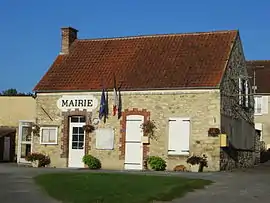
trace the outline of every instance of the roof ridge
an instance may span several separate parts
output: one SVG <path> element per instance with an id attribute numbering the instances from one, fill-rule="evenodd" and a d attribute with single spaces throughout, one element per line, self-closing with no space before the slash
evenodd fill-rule
<path id="1" fill-rule="evenodd" d="M 218 34 L 231 33 L 238 32 L 238 30 L 218 30 L 214 31 L 196 32 L 177 33 L 159 34 L 140 35 L 134 36 L 127 36 L 109 37 L 99 38 L 81 39 L 77 39 L 77 41 L 94 41 L 111 40 L 120 40 L 133 39 L 148 38 L 165 37 L 178 36 L 182 36 L 199 35 L 214 34 Z"/>
<path id="2" fill-rule="evenodd" d="M 246 62 L 270 62 L 270 59 L 266 60 L 246 60 Z"/>

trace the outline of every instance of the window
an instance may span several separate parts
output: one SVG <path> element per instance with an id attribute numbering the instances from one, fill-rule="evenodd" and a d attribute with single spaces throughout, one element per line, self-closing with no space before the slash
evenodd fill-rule
<path id="1" fill-rule="evenodd" d="M 58 128 L 56 127 L 41 127 L 40 134 L 40 143 L 43 144 L 57 144 L 57 134 Z"/>
<path id="2" fill-rule="evenodd" d="M 263 131 L 263 127 L 262 123 L 255 123 L 255 128 L 256 130 L 260 130 L 261 134 L 260 139 L 260 141 L 263 141 L 263 135 L 262 137 L 263 132 L 261 131 Z"/>
<path id="3" fill-rule="evenodd" d="M 85 117 L 83 116 L 72 116 L 71 119 L 71 123 L 84 123 L 85 121 Z"/>
<path id="4" fill-rule="evenodd" d="M 189 148 L 190 128 L 190 121 L 189 119 L 181 118 L 170 118 L 169 121 L 169 128 L 168 147 L 168 154 L 171 155 L 189 155 Z"/>
<path id="5" fill-rule="evenodd" d="M 239 104 L 245 106 L 245 107 L 249 107 L 250 103 L 250 99 L 249 95 L 250 93 L 248 79 L 239 78 Z"/>
<path id="6" fill-rule="evenodd" d="M 244 92 L 245 96 L 244 95 L 245 99 L 244 103 L 245 107 L 249 107 L 250 105 L 250 100 L 249 93 L 250 95 L 248 80 L 245 80 L 244 82 L 245 94 Z"/>
<path id="7" fill-rule="evenodd" d="M 257 97 L 259 96 L 255 97 L 254 98 L 255 102 L 254 109 L 254 114 L 257 115 L 262 115 L 262 97 Z"/>

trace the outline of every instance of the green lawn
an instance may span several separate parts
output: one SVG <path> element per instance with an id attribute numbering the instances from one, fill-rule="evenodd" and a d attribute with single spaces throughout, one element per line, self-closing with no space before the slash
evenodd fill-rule
<path id="1" fill-rule="evenodd" d="M 183 196 L 186 193 L 195 189 L 200 189 L 211 183 L 211 181 L 195 179 L 189 179 L 172 176 L 135 175 L 131 174 L 92 173 L 60 173 L 58 174 L 46 174 L 35 177 L 35 181 L 51 196 L 64 202 L 73 203 L 147 203 L 156 200 L 171 200 L 175 198 Z"/>

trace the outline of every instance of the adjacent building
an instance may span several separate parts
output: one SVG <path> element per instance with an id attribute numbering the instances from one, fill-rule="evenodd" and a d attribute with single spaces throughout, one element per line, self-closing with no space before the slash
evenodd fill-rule
<path id="1" fill-rule="evenodd" d="M 10 162 L 11 161 L 17 160 L 19 163 L 23 161 L 26 155 L 31 152 L 31 126 L 34 121 L 35 123 L 36 111 L 36 103 L 35 99 L 31 96 L 25 96 L 27 95 L 19 96 L 7 96 L 1 95 L 0 98 L 0 161 Z M 24 124 L 28 122 L 28 127 Z"/>
<path id="2" fill-rule="evenodd" d="M 255 108 L 254 114 L 255 118 L 255 127 L 256 129 L 261 131 L 261 141 L 263 141 L 266 149 L 270 149 L 270 122 L 269 105 L 270 87 L 269 83 L 270 73 L 270 60 L 255 60 L 251 61 L 247 61 L 248 70 L 250 78 L 250 82 L 253 88 L 252 93 L 253 91 L 255 103 Z"/>
<path id="3" fill-rule="evenodd" d="M 100 159 L 104 169 L 129 169 L 142 170 L 144 160 L 149 156 L 159 156 L 165 159 L 168 165 L 166 169 L 171 170 L 176 165 L 182 164 L 187 165 L 186 160 L 188 156 L 206 154 L 208 158 L 209 171 L 227 170 L 237 167 L 249 167 L 255 164 L 255 136 L 253 111 L 254 105 L 246 64 L 239 32 L 234 30 L 196 33 L 153 35 L 115 38 L 95 39 L 77 39 L 77 29 L 69 27 L 62 29 L 62 49 L 50 68 L 38 83 L 34 89 L 36 96 L 36 108 L 37 118 L 35 124 L 40 129 L 40 133 L 32 138 L 32 151 L 46 153 L 51 157 L 51 165 L 57 167 L 83 167 L 82 158 L 85 154 L 90 154 Z M 140 126 L 148 121 L 152 121 L 156 124 L 155 139 L 148 139 Z M 101 101 L 102 89 L 105 89 L 105 100 L 107 116 L 106 121 L 99 118 L 100 105 Z M 220 133 L 227 135 L 227 145 L 220 146 Z M 92 125 L 95 129 L 91 132 L 85 132 L 83 126 Z M 113 104 L 117 105 L 118 112 L 113 116 Z M 115 100 L 114 87 L 118 90 Z"/>

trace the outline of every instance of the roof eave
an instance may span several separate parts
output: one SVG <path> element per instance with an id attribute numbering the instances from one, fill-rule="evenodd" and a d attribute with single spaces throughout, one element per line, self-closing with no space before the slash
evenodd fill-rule
<path id="1" fill-rule="evenodd" d="M 206 86 L 202 87 L 190 87 L 172 88 L 137 88 L 121 89 L 121 91 L 144 91 L 167 90 L 186 90 L 209 89 L 219 89 L 219 86 Z M 93 89 L 89 90 L 36 90 L 35 93 L 53 93 L 70 92 L 97 92 L 102 90 L 100 89 Z M 107 90 L 111 91 L 114 89 L 112 88 L 107 88 Z"/>

